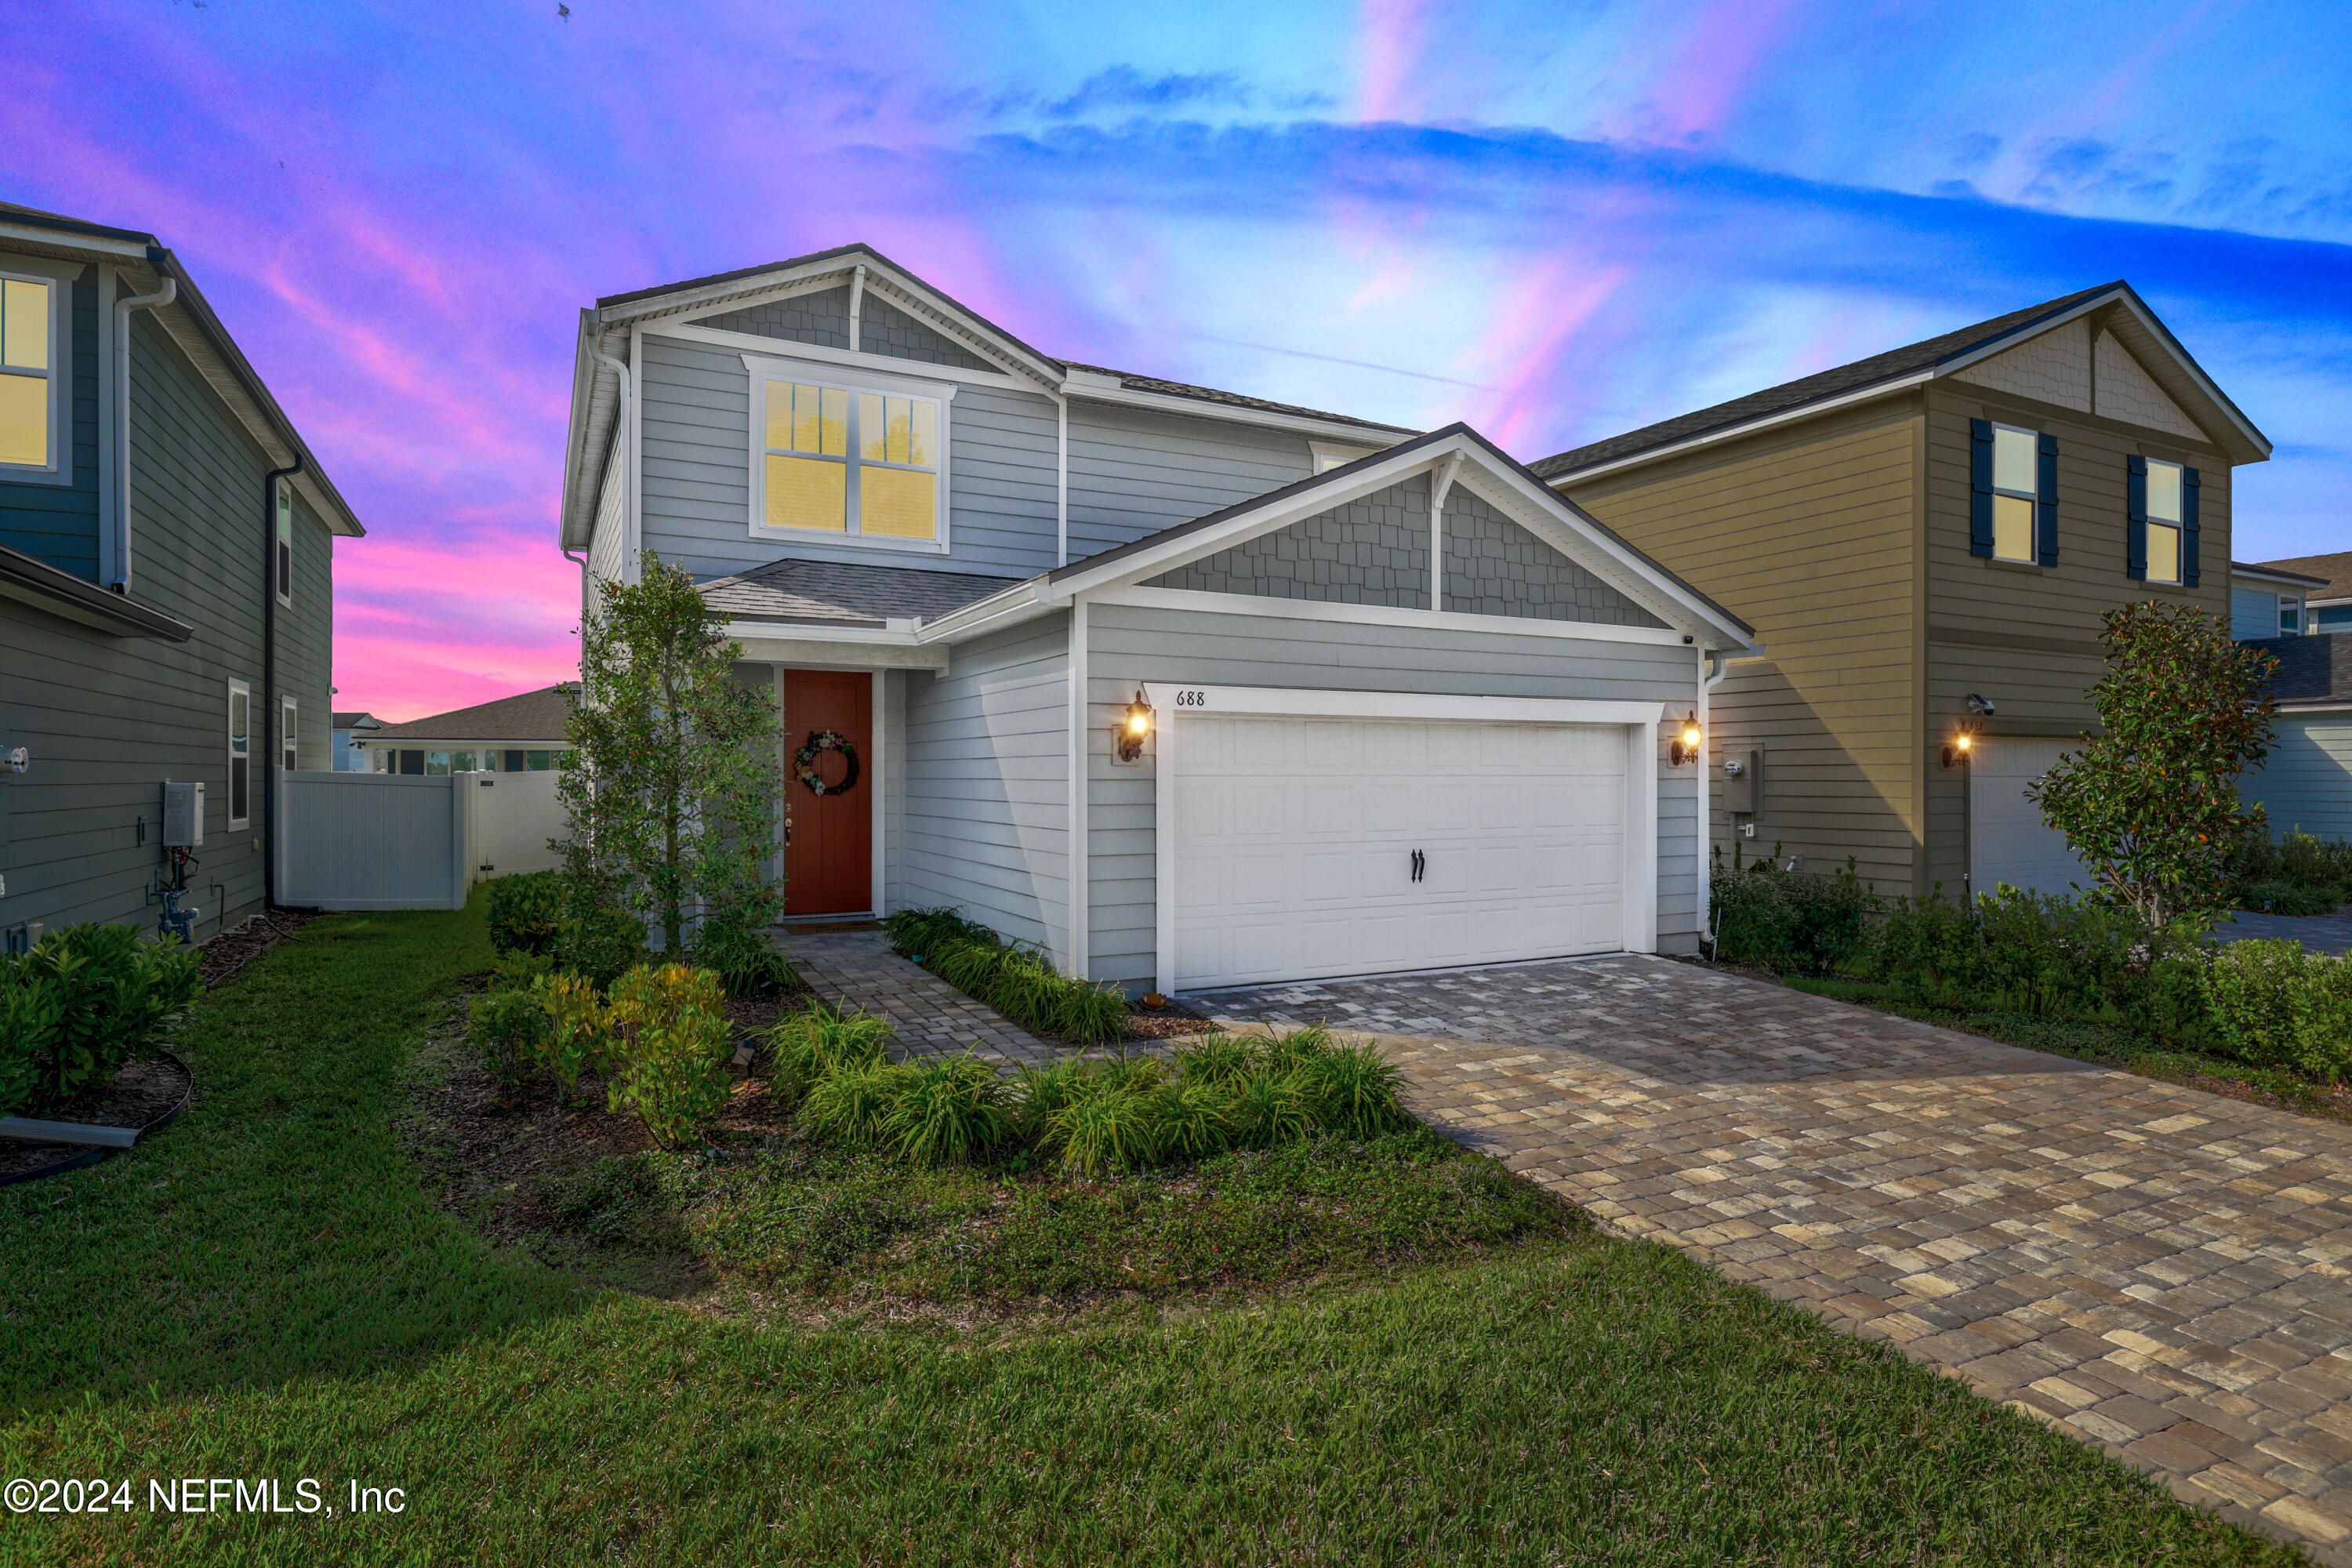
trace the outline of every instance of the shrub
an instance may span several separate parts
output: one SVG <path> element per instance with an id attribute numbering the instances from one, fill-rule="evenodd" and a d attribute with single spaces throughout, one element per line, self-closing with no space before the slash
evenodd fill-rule
<path id="1" fill-rule="evenodd" d="M 2281 878 L 2238 883 L 2232 891 L 2235 908 L 2285 916 L 2306 916 L 2331 913 L 2345 899 L 2344 889 L 2338 886 L 2306 887 Z"/>
<path id="2" fill-rule="evenodd" d="M 1320 1059 L 1337 1048 L 1327 1027 L 1318 1024 L 1267 1037 L 1257 1047 L 1254 1071 L 1277 1077 L 1284 1076 Z"/>
<path id="3" fill-rule="evenodd" d="M 1184 1079 L 1224 1084 L 1248 1075 L 1258 1064 L 1259 1055 L 1255 1043 L 1243 1037 L 1221 1034 L 1202 1037 L 1194 1044 L 1178 1047 L 1173 1052 L 1178 1076 Z"/>
<path id="4" fill-rule="evenodd" d="M 2352 840 L 2326 840 L 2295 827 L 2274 841 L 2262 837 L 2247 844 L 2232 868 L 2236 885 L 2235 907 L 2284 914 L 2326 913 L 2352 894 Z"/>
<path id="5" fill-rule="evenodd" d="M 1372 1044 L 1330 1047 L 1295 1069 L 1299 1093 L 1310 1117 L 1320 1130 L 1364 1140 L 1405 1129 L 1412 1124 L 1397 1094 L 1398 1072 Z"/>
<path id="6" fill-rule="evenodd" d="M 633 1110 L 661 1146 L 677 1149 L 691 1140 L 698 1127 L 723 1108 L 730 1089 L 725 1067 L 731 1051 L 731 1035 L 722 1010 L 721 986 L 716 975 L 675 962 L 659 967 L 638 966 L 614 982 L 611 1015 L 617 1026 L 618 1072 L 607 1093 L 611 1109 Z"/>
<path id="7" fill-rule="evenodd" d="M 583 1070 L 606 1075 L 612 1068 L 614 1019 L 592 981 L 582 975 L 550 973 L 535 980 L 532 991 L 548 1024 L 541 1044 L 541 1058 L 564 1098 L 574 1095 Z"/>
<path id="8" fill-rule="evenodd" d="M 2260 1066 L 2286 1067 L 2331 1083 L 2352 1069 L 2352 960 L 2310 955 L 2294 940 L 2232 942 L 2201 959 L 2192 960 L 2203 1003 L 2206 1026 L 2218 1049 Z"/>
<path id="9" fill-rule="evenodd" d="M 1716 956 L 1721 961 L 1764 965 L 1778 971 L 1822 975 L 1858 961 L 1865 952 L 1880 902 L 1856 874 L 1852 858 L 1845 868 L 1831 875 L 1780 870 L 1770 858 L 1745 864 L 1736 844 L 1732 869 L 1727 874 L 1717 847 L 1710 884 L 1710 908 Z"/>
<path id="10" fill-rule="evenodd" d="M 65 999 L 61 990 L 23 958 L 0 955 L 0 1116 L 12 1115 L 30 1102 L 41 1085 L 43 1059 L 54 1049 L 54 1040 L 64 1017 Z"/>
<path id="11" fill-rule="evenodd" d="M 968 1054 L 935 1058 L 912 1066 L 895 1101 L 882 1119 L 879 1131 L 898 1155 L 925 1164 L 968 1160 L 1002 1143 L 1016 1126 L 1003 1087 L 992 1065 Z"/>
<path id="12" fill-rule="evenodd" d="M 1269 1149 L 1295 1142 L 1312 1135 L 1317 1127 L 1297 1076 L 1259 1070 L 1235 1082 L 1228 1114 L 1234 1130 L 1234 1142 L 1239 1147 Z"/>
<path id="13" fill-rule="evenodd" d="M 1054 1117 L 1085 1091 L 1089 1075 L 1087 1064 L 1075 1060 L 1065 1060 L 1042 1068 L 1024 1067 L 1019 1072 L 1014 1091 L 1015 1114 L 1023 1136 L 1033 1142 L 1044 1143 Z"/>
<path id="14" fill-rule="evenodd" d="M 488 1071 L 509 1094 L 522 1089 L 533 1064 L 542 1057 L 550 1023 L 538 997 L 528 989 L 510 986 L 492 989 L 469 1010 L 470 1037 Z"/>
<path id="15" fill-rule="evenodd" d="M 20 1065 L 1 1074 L 21 1076 L 23 1058 L 31 1058 L 37 1076 L 36 1097 L 62 1102 L 93 1082 L 103 1081 L 127 1061 L 152 1045 L 198 995 L 201 955 L 173 938 L 145 942 L 134 927 L 93 922 L 55 930 L 13 963 L 11 987 L 39 991 L 46 1000 L 24 1000 L 8 1005 L 46 1027 L 11 1048 Z"/>
<path id="16" fill-rule="evenodd" d="M 729 914 L 707 915 L 696 928 L 691 952 L 695 964 L 718 974 L 728 995 L 740 998 L 762 995 L 792 982 L 793 974 L 788 963 L 771 943 L 764 929 Z"/>
<path id="17" fill-rule="evenodd" d="M 646 929 L 643 923 L 614 903 L 601 900 L 575 886 L 568 887 L 564 915 L 553 942 L 552 955 L 559 969 L 588 977 L 601 989 L 610 989 L 622 974 L 646 963 Z"/>
<path id="18" fill-rule="evenodd" d="M 1087 1175 L 1101 1170 L 1127 1171 L 1152 1162 L 1160 1151 L 1161 1121 L 1155 1094 L 1097 1076 L 1083 1093 L 1060 1108 L 1047 1122 L 1047 1145 L 1060 1152 L 1065 1165 Z"/>
<path id="19" fill-rule="evenodd" d="M 1225 1151 L 1233 1142 L 1234 1087 L 1230 1080 L 1180 1077 L 1177 1080 L 1160 1085 L 1154 1092 L 1153 1110 L 1158 1121 L 1160 1152 L 1170 1156 L 1193 1159 L 1205 1158 Z"/>
<path id="20" fill-rule="evenodd" d="M 887 1018 L 859 1013 L 845 1015 L 821 1001 L 781 1018 L 767 1033 L 772 1057 L 772 1091 L 790 1103 L 802 1100 L 814 1085 L 836 1072 L 885 1063 L 895 1032 Z"/>
<path id="21" fill-rule="evenodd" d="M 487 901 L 487 918 L 490 941 L 499 952 L 552 955 L 565 919 L 566 892 L 562 872 L 547 870 L 509 875 L 491 880 Z"/>
<path id="22" fill-rule="evenodd" d="M 1094 984 L 1059 973 L 1042 952 L 1026 943 L 1010 942 L 951 908 L 898 911 L 885 921 L 888 938 L 899 953 L 925 963 L 949 984 L 984 1001 L 1005 1016 L 1040 1033 L 1093 1045 L 1110 1044 L 1125 1037 L 1128 1011 L 1123 992 L 1114 984 Z"/>
<path id="23" fill-rule="evenodd" d="M 911 1068 L 881 1061 L 869 1061 L 843 1068 L 824 1078 L 811 1089 L 802 1109 L 802 1118 L 809 1131 L 820 1137 L 845 1143 L 873 1143 L 884 1141 L 886 1127 L 914 1078 Z"/>

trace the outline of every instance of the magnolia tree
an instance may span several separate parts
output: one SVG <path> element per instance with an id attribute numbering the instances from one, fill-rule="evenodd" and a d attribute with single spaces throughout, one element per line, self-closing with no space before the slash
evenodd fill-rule
<path id="1" fill-rule="evenodd" d="M 2026 792 L 2049 826 L 2064 832 L 2106 900 L 2132 910 L 2154 930 L 2185 918 L 2209 923 L 2228 907 L 2231 867 L 2269 829 L 2262 808 L 2244 806 L 2236 786 L 2239 774 L 2264 760 L 2272 740 L 2273 701 L 2264 689 L 2277 664 L 2273 657 L 2234 642 L 2225 623 L 2192 607 L 2146 603 L 2110 611 L 2104 616 L 2107 670 L 2090 694 L 2101 726 Z"/>
<path id="2" fill-rule="evenodd" d="M 740 684 L 732 675 L 742 650 L 720 633 L 723 617 L 711 610 L 687 575 L 647 552 L 636 584 L 604 581 L 583 632 L 582 682 L 575 691 L 568 735 L 575 763 L 558 784 L 569 816 L 566 868 L 575 893 L 615 904 L 660 932 L 667 952 L 688 952 L 733 978 L 768 966 L 763 932 L 782 910 L 782 889 L 765 874 L 775 850 L 777 717 L 768 690 Z"/>

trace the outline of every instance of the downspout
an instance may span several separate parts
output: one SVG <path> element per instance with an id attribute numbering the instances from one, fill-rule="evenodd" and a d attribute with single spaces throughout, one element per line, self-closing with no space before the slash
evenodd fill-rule
<path id="1" fill-rule="evenodd" d="M 568 550 L 562 550 L 564 558 L 574 563 L 580 569 L 582 618 L 580 631 L 582 644 L 581 665 L 584 676 L 584 664 L 586 625 L 591 610 L 590 580 L 588 562 L 584 554 L 575 555 Z"/>
<path id="2" fill-rule="evenodd" d="M 1701 737 L 1701 754 L 1696 763 L 1697 829 L 1697 904 L 1698 928 L 1702 940 L 1712 941 L 1710 879 L 1712 865 L 1711 780 L 1707 757 L 1712 738 L 1710 692 L 1727 676 L 1729 658 L 1704 651 L 1698 656 L 1702 678 L 1698 683 L 1697 710 Z M 1710 659 L 1717 666 L 1711 675 L 1704 673 Z"/>
<path id="3" fill-rule="evenodd" d="M 636 568 L 637 554 L 631 480 L 633 454 L 630 439 L 635 406 L 633 376 L 627 365 L 592 343 L 590 353 L 595 360 L 611 368 L 618 378 L 621 398 L 618 431 L 622 460 L 619 479 L 623 487 L 625 557 L 622 566 L 622 582 L 631 582 L 630 573 Z M 583 562 L 583 604 L 585 600 L 585 567 Z"/>
<path id="4" fill-rule="evenodd" d="M 129 348 L 129 315 L 131 310 L 171 304 L 176 295 L 176 279 L 165 275 L 158 293 L 119 300 L 115 302 L 112 342 L 115 409 L 116 462 L 115 509 L 110 523 L 113 549 L 113 579 L 107 586 L 119 594 L 127 595 L 131 581 L 131 540 Z"/>
<path id="5" fill-rule="evenodd" d="M 305 458 L 298 447 L 291 466 L 271 470 L 265 478 L 263 499 L 263 605 L 264 609 L 263 689 L 266 711 L 272 715 L 264 731 L 274 736 L 284 711 L 275 683 L 275 636 L 277 589 L 277 491 L 279 482 L 303 470 Z M 285 745 L 280 736 L 273 755 L 267 756 L 264 773 L 264 835 L 265 910 L 276 906 L 276 864 L 279 845 L 278 775 Z M 247 736 L 253 728 L 252 714 L 248 713 Z"/>

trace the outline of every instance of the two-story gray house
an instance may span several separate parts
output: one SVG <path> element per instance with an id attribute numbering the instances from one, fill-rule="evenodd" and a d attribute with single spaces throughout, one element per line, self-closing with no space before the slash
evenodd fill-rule
<path id="1" fill-rule="evenodd" d="M 154 924 L 160 889 L 175 866 L 163 846 L 164 783 L 204 784 L 202 840 L 179 868 L 198 941 L 260 909 L 268 897 L 278 770 L 329 768 L 331 538 L 363 531 L 181 264 L 154 237 L 0 203 L 0 940 L 21 948 L 47 927 L 93 920 Z"/>
<path id="2" fill-rule="evenodd" d="M 788 917 L 839 917 L 948 903 L 1096 978 L 1168 991 L 1204 985 L 1615 951 L 1691 951 L 1703 923 L 1698 826 L 1705 784 L 1685 727 L 1704 727 L 1709 672 L 1753 645 L 1748 627 L 1462 425 L 1425 433 L 1059 360 L 1031 346 L 866 247 L 605 298 L 581 316 L 561 537 L 588 578 L 631 578 L 644 552 L 685 569 L 730 620 L 751 679 L 772 683 L 784 717 Z"/>

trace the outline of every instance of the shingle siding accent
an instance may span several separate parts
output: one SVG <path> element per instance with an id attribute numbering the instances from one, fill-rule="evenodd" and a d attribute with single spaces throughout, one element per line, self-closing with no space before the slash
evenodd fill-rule
<path id="1" fill-rule="evenodd" d="M 1665 625 L 1462 486 L 1448 494 L 1444 522 L 1444 610 L 1470 614 L 1660 628 Z"/>
<path id="2" fill-rule="evenodd" d="M 859 344 L 860 352 L 980 371 L 997 371 L 1001 368 L 970 352 L 868 290 L 861 302 Z"/>
<path id="3" fill-rule="evenodd" d="M 2210 439 L 2165 393 L 2122 343 L 2111 335 L 2101 334 L 2095 351 L 2097 414 L 2202 442 Z"/>
<path id="4" fill-rule="evenodd" d="M 696 325 L 844 350 L 849 348 L 847 284 L 834 289 L 767 302 L 698 320 Z"/>
<path id="5" fill-rule="evenodd" d="M 1430 604 L 1430 523 L 1428 479 L 1418 476 L 1371 495 L 1318 514 L 1160 575 L 1149 585 L 1265 597 L 1427 609 Z"/>
<path id="6" fill-rule="evenodd" d="M 2091 349 L 2087 325 L 2074 321 L 1953 374 L 1951 379 L 2087 413 L 2091 407 Z"/>

